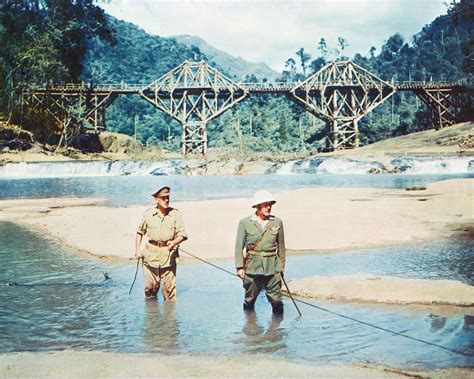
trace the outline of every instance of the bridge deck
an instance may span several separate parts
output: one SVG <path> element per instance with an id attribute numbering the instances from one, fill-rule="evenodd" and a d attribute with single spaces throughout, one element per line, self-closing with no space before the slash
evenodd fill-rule
<path id="1" fill-rule="evenodd" d="M 142 91 L 146 92 L 155 90 L 152 86 L 141 84 L 113 83 L 111 84 L 98 84 L 93 86 L 85 84 L 70 84 L 46 87 L 44 86 L 30 87 L 27 92 L 55 94 L 74 94 L 81 93 L 106 94 L 114 93 L 117 94 L 138 94 Z M 387 85 L 382 87 L 393 88 L 398 91 L 409 91 L 425 89 L 461 89 L 467 87 L 467 83 L 460 81 L 404 81 L 400 82 L 391 82 Z M 290 92 L 296 87 L 301 86 L 302 82 L 268 82 L 264 83 L 237 83 L 235 90 L 238 92 L 246 89 L 249 93 L 272 94 L 285 94 Z M 169 86 L 161 86 L 159 91 L 164 93 L 190 91 L 229 92 L 228 88 L 221 86 L 195 86 L 189 87 Z M 319 90 L 323 88 L 356 88 L 361 87 L 360 83 L 351 82 L 327 83 L 322 82 L 318 83 L 312 83 L 312 90 Z M 365 84 L 363 88 L 381 88 L 378 86 Z"/>

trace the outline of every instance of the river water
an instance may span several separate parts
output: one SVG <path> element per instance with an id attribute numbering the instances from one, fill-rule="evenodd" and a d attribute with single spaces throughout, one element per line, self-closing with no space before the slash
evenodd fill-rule
<path id="1" fill-rule="evenodd" d="M 264 188 L 276 193 L 298 188 L 316 187 L 320 186 L 339 187 L 401 188 L 425 185 L 431 182 L 442 180 L 458 178 L 474 178 L 474 173 L 453 174 L 407 175 L 408 174 L 390 175 L 343 174 L 320 174 L 316 175 L 306 174 L 280 175 L 221 176 L 121 176 L 77 177 L 34 178 L 18 178 L 12 179 L 0 178 L 0 198 L 60 197 L 65 196 L 88 197 L 98 197 L 106 199 L 109 204 L 115 206 L 150 203 L 150 195 L 163 185 L 169 185 L 172 189 L 172 201 L 195 200 L 241 197 L 250 197 L 258 190 Z"/>
<path id="2" fill-rule="evenodd" d="M 123 352 L 160 352 L 166 354 L 236 354 L 257 353 L 273 355 L 316 364 L 369 362 L 403 368 L 436 368 L 474 364 L 472 359 L 386 333 L 300 304 L 303 315 L 299 318 L 290 301 L 285 301 L 286 312 L 282 320 L 274 319 L 263 295 L 256 304 L 256 316 L 246 316 L 241 310 L 243 293 L 238 280 L 208 265 L 180 265 L 178 269 L 178 302 L 174 304 L 144 300 L 141 290 L 143 283 L 140 275 L 129 297 L 128 292 L 135 269 L 134 264 L 110 264 L 78 256 L 58 245 L 55 241 L 8 222 L 0 222 L 0 256 L 3 268 L 0 272 L 0 320 L 1 352 L 62 350 L 66 349 Z M 383 274 L 414 278 L 451 278 L 474 284 L 473 245 L 472 241 L 463 243 L 448 242 L 400 248 L 389 248 L 325 255 L 289 256 L 286 277 L 295 278 L 317 275 L 364 273 Z M 410 307 L 375 305 L 357 305 L 314 302 L 333 311 L 457 350 L 474 353 L 474 316 L 471 308 L 448 311 L 435 307 Z M 232 261 L 218 263 L 227 270 L 232 270 Z M 104 281 L 104 270 L 112 278 Z"/>
<path id="3" fill-rule="evenodd" d="M 178 302 L 174 304 L 144 300 L 142 293 L 143 282 L 140 274 L 130 297 L 128 293 L 135 269 L 134 263 L 111 263 L 76 255 L 52 239 L 9 222 L 0 222 L 0 352 L 27 351 L 74 350 L 124 352 L 160 352 L 166 354 L 205 354 L 228 355 L 255 353 L 285 358 L 311 364 L 372 363 L 401 368 L 435 368 L 474 365 L 474 358 L 455 354 L 439 348 L 390 334 L 301 304 L 303 316 L 299 318 L 290 301 L 285 301 L 284 319 L 274 319 L 264 296 L 258 299 L 255 315 L 246 316 L 241 309 L 243 291 L 237 279 L 205 264 L 180 265 L 178 269 Z M 414 175 L 318 175 L 297 174 L 242 177 L 184 177 L 180 176 L 156 177 L 34 178 L 0 179 L 0 197 L 88 196 L 103 197 L 113 206 L 150 202 L 149 194 L 158 186 L 169 183 L 173 188 L 173 195 L 180 200 L 202 199 L 250 195 L 263 186 L 277 192 L 295 188 L 332 185 L 401 188 L 453 177 L 472 177 L 472 174 Z M 354 274 L 367 273 L 412 278 L 453 279 L 474 285 L 474 241 L 439 241 L 431 244 L 371 249 L 332 254 L 288 256 L 286 278 L 291 279 L 319 275 Z M 474 355 L 474 316 L 472 308 L 454 308 L 313 302 L 330 310 L 426 341 Z M 231 260 L 216 263 L 233 272 Z M 107 272 L 111 279 L 105 281 L 102 272 Z"/>

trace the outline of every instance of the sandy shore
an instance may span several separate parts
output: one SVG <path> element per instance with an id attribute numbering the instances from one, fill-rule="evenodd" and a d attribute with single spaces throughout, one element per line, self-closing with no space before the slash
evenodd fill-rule
<path id="1" fill-rule="evenodd" d="M 297 296 L 316 299 L 350 302 L 384 303 L 391 304 L 412 304 L 435 305 L 444 305 L 468 307 L 474 307 L 474 287 L 452 280 L 407 279 L 387 276 L 365 275 L 339 275 L 330 277 L 324 277 L 320 276 L 289 281 L 289 286 L 293 294 Z"/>
<path id="2" fill-rule="evenodd" d="M 296 251 L 329 252 L 379 246 L 397 245 L 430 241 L 450 236 L 457 230 L 473 228 L 474 224 L 474 179 L 457 179 L 430 184 L 426 190 L 416 191 L 357 188 L 315 188 L 295 190 L 279 194 L 272 213 L 283 219 L 287 248 Z M 100 199 L 76 199 L 54 198 L 50 199 L 24 199 L 0 201 L 0 219 L 11 220 L 39 229 L 57 238 L 69 246 L 96 256 L 129 258 L 133 256 L 136 229 L 146 206 L 112 207 L 100 205 Z M 171 204 L 182 212 L 189 238 L 181 247 L 203 258 L 233 258 L 234 240 L 238 221 L 251 213 L 250 199 L 242 198 L 178 203 Z"/>
<path id="3" fill-rule="evenodd" d="M 319 366 L 292 362 L 279 358 L 269 358 L 261 356 L 252 356 L 252 364 L 245 360 L 249 357 L 199 356 L 169 356 L 157 354 L 126 354 L 95 352 L 66 352 L 34 353 L 29 352 L 4 354 L 0 355 L 0 377 L 5 378 L 136 378 L 149 378 L 153 377 L 168 378 L 186 378 L 191 377 L 220 378 L 299 378 L 304 377 L 345 378 L 400 378 L 404 377 L 457 378 L 468 378 L 474 375 L 473 369 L 465 368 L 456 368 L 428 371 L 401 370 L 384 367 L 363 365 Z"/>

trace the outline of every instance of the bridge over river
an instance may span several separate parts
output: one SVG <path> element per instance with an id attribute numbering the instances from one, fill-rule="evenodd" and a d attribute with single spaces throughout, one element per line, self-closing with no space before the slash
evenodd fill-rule
<path id="1" fill-rule="evenodd" d="M 166 113 L 182 125 L 182 155 L 196 153 L 205 154 L 207 150 L 206 124 L 249 96 L 268 94 L 285 95 L 312 114 L 326 122 L 326 150 L 354 148 L 359 146 L 358 120 L 385 101 L 398 91 L 412 91 L 432 110 L 434 128 L 448 127 L 458 121 L 458 111 L 461 101 L 470 101 L 471 93 L 466 82 L 409 81 L 405 82 L 385 81 L 351 61 L 334 61 L 325 66 L 303 82 L 243 83 L 233 81 L 205 62 L 185 62 L 148 85 L 116 84 L 100 84 L 96 85 L 72 84 L 59 86 L 33 87 L 24 90 L 22 96 L 24 103 L 32 111 L 44 110 L 53 117 L 62 129 L 61 143 L 66 145 L 84 128 L 91 128 L 98 133 L 105 128 L 105 109 L 120 95 L 137 94 L 158 109 Z"/>

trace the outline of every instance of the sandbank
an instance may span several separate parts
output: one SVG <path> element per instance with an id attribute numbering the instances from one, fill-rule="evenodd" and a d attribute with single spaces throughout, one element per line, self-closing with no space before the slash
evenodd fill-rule
<path id="1" fill-rule="evenodd" d="M 313 188 L 293 190 L 279 194 L 273 210 L 274 214 L 283 219 L 287 247 L 290 251 L 331 252 L 371 247 L 420 243 L 449 237 L 460 230 L 470 230 L 474 224 L 474 179 L 454 179 L 430 184 L 425 191 L 407 191 L 403 189 L 339 188 Z M 100 199 L 81 199 L 56 198 L 52 199 L 21 199 L 0 201 L 0 219 L 14 221 L 42 231 L 57 238 L 70 247 L 100 257 L 115 257 L 129 259 L 133 256 L 136 228 L 145 209 L 153 205 L 143 206 L 111 207 L 100 204 Z M 238 221 L 252 212 L 248 198 L 185 202 L 171 204 L 182 212 L 190 239 L 182 244 L 182 248 L 205 259 L 232 258 L 234 253 L 234 242 Z M 182 253 L 183 260 L 189 259 Z"/>
<path id="2" fill-rule="evenodd" d="M 288 281 L 293 295 L 308 298 L 349 302 L 385 303 L 390 304 L 408 304 L 443 305 L 469 307 L 474 307 L 474 287 L 454 280 L 442 280 L 408 279 L 395 277 L 374 275 L 356 275 L 320 276 Z"/>
<path id="3" fill-rule="evenodd" d="M 470 368 L 453 368 L 429 371 L 402 370 L 379 366 L 359 365 L 317 366 L 289 361 L 279 358 L 274 358 L 252 355 L 250 365 L 248 356 L 229 357 L 225 356 L 172 356 L 157 354 L 125 354 L 115 353 L 62 351 L 45 353 L 28 352 L 0 354 L 0 377 L 5 378 L 123 378 L 139 377 L 182 378 L 194 377 L 217 378 L 270 378 L 281 377 L 290 378 L 313 377 L 336 378 L 365 378 L 369 377 L 386 378 L 417 377 L 443 378 L 447 377 L 464 378 L 472 377 L 474 371 Z"/>

